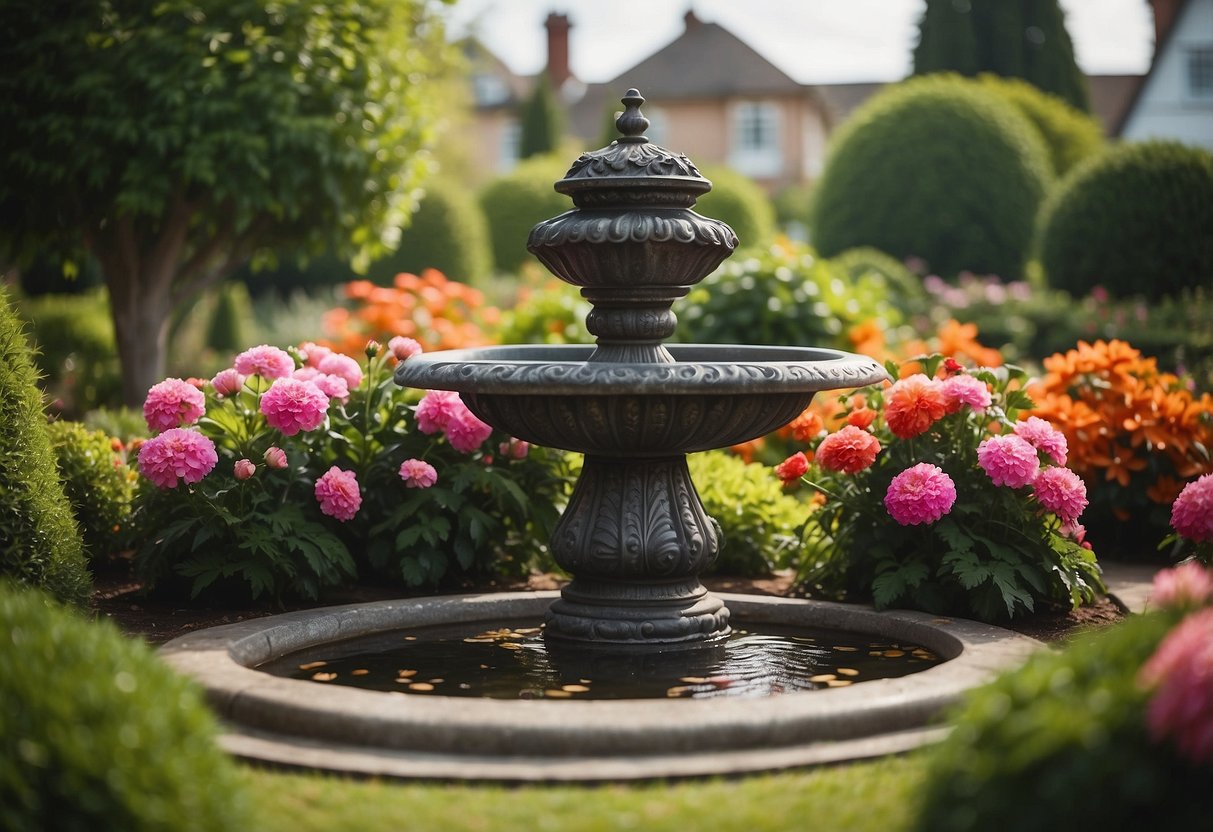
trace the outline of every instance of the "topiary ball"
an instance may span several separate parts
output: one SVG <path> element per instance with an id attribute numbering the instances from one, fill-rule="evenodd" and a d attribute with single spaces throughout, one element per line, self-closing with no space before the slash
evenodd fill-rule
<path id="1" fill-rule="evenodd" d="M 979 75 L 979 80 L 983 87 L 1011 104 L 1037 129 L 1047 148 L 1053 171 L 1058 176 L 1062 176 L 1080 162 L 1100 152 L 1104 144 L 1103 132 L 1098 122 L 1088 114 L 1073 107 L 1061 98 L 1043 91 L 1027 81 L 990 74 Z"/>
<path id="2" fill-rule="evenodd" d="M 737 235 L 741 247 L 767 246 L 773 238 L 776 228 L 775 210 L 772 202 L 763 189 L 751 179 L 730 169 L 721 167 L 709 167 L 702 170 L 703 175 L 712 182 L 712 190 L 698 199 L 694 210 L 702 215 L 723 221 L 731 227 Z"/>
<path id="3" fill-rule="evenodd" d="M 557 156 L 542 156 L 529 159 L 519 164 L 512 172 L 489 183 L 481 193 L 480 203 L 488 223 L 494 266 L 500 272 L 514 272 L 531 257 L 525 247 L 531 230 L 537 223 L 572 209 L 573 205 L 570 199 L 554 190 L 554 183 L 564 178 L 568 164 Z"/>
<path id="4" fill-rule="evenodd" d="M 123 531 L 129 520 L 135 487 L 135 473 L 115 454 L 112 438 L 100 430 L 91 430 L 81 423 L 60 420 L 49 423 L 48 433 L 62 482 L 73 513 L 80 527 L 87 555 L 93 561 L 117 551 L 123 543 Z"/>
<path id="5" fill-rule="evenodd" d="M 86 621 L 50 601 L 43 593 L 0 582 L 0 779 L 0 828 L 14 832 L 121 830 L 125 832 L 212 832 L 250 829 L 242 785 L 233 764 L 214 744 L 215 722 L 195 688 L 160 662 L 145 644 L 124 638 L 111 623 Z"/>
<path id="6" fill-rule="evenodd" d="M 1082 296 L 1098 285 L 1116 296 L 1142 295 L 1151 300 L 1178 294 L 1187 287 L 1213 286 L 1213 156 L 1211 152 L 1167 140 L 1117 146 L 1071 171 L 1041 209 L 1037 231 L 1037 253 L 1049 284 Z"/>
<path id="7" fill-rule="evenodd" d="M 920 257 L 936 272 L 947 277 L 964 270 L 1016 279 L 1023 275 L 1036 213 L 1051 177 L 1047 153 L 1037 131 L 1011 106 L 976 83 L 953 75 L 925 76 L 887 87 L 871 99 L 844 124 L 833 139 L 822 177 L 814 189 L 811 237 L 822 256 L 832 256 L 852 247 L 873 246 L 898 258 Z"/>

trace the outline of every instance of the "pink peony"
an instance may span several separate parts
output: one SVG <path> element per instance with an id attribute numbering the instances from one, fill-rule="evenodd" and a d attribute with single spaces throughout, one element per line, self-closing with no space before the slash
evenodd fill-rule
<path id="1" fill-rule="evenodd" d="M 422 460 L 412 458 L 404 461 L 400 466 L 399 475 L 407 487 L 414 488 L 428 488 L 435 484 L 438 478 L 436 469 L 428 463 Z"/>
<path id="2" fill-rule="evenodd" d="M 1193 561 L 1188 561 L 1175 567 L 1159 571 L 1154 577 L 1152 589 L 1149 597 L 1151 605 L 1163 607 L 1178 607 L 1197 606 L 1213 602 L 1213 570 L 1204 567 Z"/>
<path id="3" fill-rule="evenodd" d="M 299 351 L 304 357 L 306 365 L 310 367 L 316 368 L 324 358 L 334 353 L 330 348 L 310 342 L 306 342 L 298 346 Z"/>
<path id="4" fill-rule="evenodd" d="M 1213 541 L 1213 474 L 1206 474 L 1186 485 L 1172 505 L 1171 525 L 1179 535 L 1194 542 Z"/>
<path id="5" fill-rule="evenodd" d="M 491 435 L 492 427 L 475 416 L 460 400 L 459 405 L 460 409 L 453 413 L 448 421 L 444 431 L 447 439 L 454 449 L 463 453 L 471 453 L 477 450 Z"/>
<path id="6" fill-rule="evenodd" d="M 825 437 L 819 445 L 816 458 L 818 463 L 827 470 L 853 474 L 866 469 L 872 465 L 881 447 L 878 439 L 866 431 L 852 425 L 846 425 L 841 430 Z"/>
<path id="7" fill-rule="evenodd" d="M 321 425 L 326 417 L 329 399 L 314 382 L 289 378 L 278 378 L 261 398 L 260 409 L 269 425 L 277 429 L 287 436 L 293 436 L 301 431 L 310 431 Z"/>
<path id="8" fill-rule="evenodd" d="M 967 405 L 976 413 L 983 413 L 992 403 L 991 395 L 987 384 L 979 379 L 967 374 L 958 374 L 941 381 L 941 390 L 950 413 L 958 412 L 962 406 Z"/>
<path id="9" fill-rule="evenodd" d="M 1088 503 L 1085 484 L 1079 476 L 1066 467 L 1048 467 L 1039 471 L 1032 483 L 1033 490 L 1039 503 L 1054 514 L 1065 524 L 1074 524 L 1085 509 Z"/>
<path id="10" fill-rule="evenodd" d="M 335 399 L 344 404 L 349 398 L 349 388 L 346 380 L 341 376 L 322 373 L 318 373 L 313 382 L 331 399 Z"/>
<path id="11" fill-rule="evenodd" d="M 181 479 L 188 484 L 196 483 L 212 471 L 218 460 L 215 445 L 210 439 L 195 431 L 181 428 L 172 428 L 143 442 L 138 451 L 138 463 L 140 472 L 160 488 L 175 488 Z"/>
<path id="12" fill-rule="evenodd" d="M 143 406 L 144 417 L 150 430 L 159 432 L 195 423 L 205 413 L 205 398 L 201 391 L 182 379 L 176 378 L 169 378 L 153 386 L 149 390 Z"/>
<path id="13" fill-rule="evenodd" d="M 884 499 L 886 509 L 896 522 L 902 525 L 915 525 L 932 523 L 949 513 L 955 502 L 957 494 L 953 480 L 941 469 L 928 463 L 918 463 L 895 476 L 888 487 Z"/>
<path id="14" fill-rule="evenodd" d="M 1018 488 L 1031 483 L 1036 476 L 1040 466 L 1039 458 L 1036 449 L 1026 441 L 1018 436 L 1008 434 L 991 437 L 981 442 L 977 450 L 979 464 L 995 484 Z"/>
<path id="15" fill-rule="evenodd" d="M 1065 465 L 1067 461 L 1068 447 L 1065 435 L 1056 429 L 1048 421 L 1031 415 L 1027 420 L 1018 422 L 1013 428 L 1015 434 L 1026 441 L 1039 451 L 1043 451 L 1058 465 Z"/>
<path id="16" fill-rule="evenodd" d="M 924 374 L 918 373 L 895 382 L 885 394 L 885 421 L 892 433 L 899 438 L 913 438 L 927 431 L 932 424 L 947 414 L 947 403 L 943 395 L 941 382 L 930 379 Z"/>
<path id="17" fill-rule="evenodd" d="M 267 379 L 276 379 L 289 377 L 295 368 L 294 361 L 288 353 L 281 349 L 267 345 L 260 345 L 248 349 L 236 356 L 234 366 L 237 371 L 246 376 L 255 374 Z"/>
<path id="18" fill-rule="evenodd" d="M 797 452 L 786 459 L 775 467 L 775 473 L 782 480 L 784 484 L 788 484 L 801 478 L 807 472 L 809 465 L 808 459 L 803 452 Z"/>
<path id="19" fill-rule="evenodd" d="M 389 349 L 397 360 L 403 361 L 423 352 L 422 346 L 414 339 L 402 336 L 395 336 L 389 340 L 388 345 Z"/>
<path id="20" fill-rule="evenodd" d="M 337 466 L 333 466 L 317 480 L 314 491 L 322 513 L 343 522 L 352 519 L 358 512 L 362 499 L 357 480 L 354 472 L 341 470 Z"/>
<path id="21" fill-rule="evenodd" d="M 238 394 L 243 388 L 246 379 L 236 368 L 227 368 L 216 374 L 211 381 L 212 388 L 219 397 L 228 397 Z"/>
<path id="22" fill-rule="evenodd" d="M 264 452 L 264 459 L 267 467 L 274 469 L 283 469 L 287 467 L 288 463 L 287 457 L 284 451 L 280 448 L 276 446 L 271 446 Z"/>
<path id="23" fill-rule="evenodd" d="M 355 390 L 361 382 L 363 375 L 360 365 L 355 359 L 340 353 L 332 353 L 320 360 L 316 367 L 321 373 L 337 376 L 344 379 L 349 390 Z"/>
<path id="24" fill-rule="evenodd" d="M 249 479 L 256 473 L 256 465 L 246 458 L 242 458 L 235 462 L 233 468 L 233 473 L 236 479 L 241 481 Z"/>
<path id="25" fill-rule="evenodd" d="M 418 429 L 427 434 L 433 434 L 445 429 L 453 414 L 460 412 L 465 407 L 455 391 L 434 390 L 427 392 L 415 409 Z"/>
<path id="26" fill-rule="evenodd" d="M 530 447 L 528 442 L 511 437 L 508 441 L 500 443 L 498 447 L 499 452 L 502 456 L 518 460 L 524 459 L 528 456 Z"/>
<path id="27" fill-rule="evenodd" d="M 1170 738 L 1182 757 L 1198 765 L 1213 765 L 1213 607 L 1190 615 L 1165 637 L 1153 655 L 1141 670 L 1140 679 L 1146 685 L 1155 689 L 1147 707 L 1146 722 L 1152 738 L 1156 743 Z"/>

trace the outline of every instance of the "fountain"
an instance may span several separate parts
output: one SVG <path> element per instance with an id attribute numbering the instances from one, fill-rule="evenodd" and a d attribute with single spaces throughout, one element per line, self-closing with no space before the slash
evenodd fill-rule
<path id="1" fill-rule="evenodd" d="M 929 720 L 964 691 L 1023 659 L 1037 643 L 996 627 L 904 611 L 880 613 L 855 605 L 708 593 L 698 578 L 721 547 L 719 526 L 705 511 L 687 471 L 686 454 L 759 438 L 794 419 L 818 391 L 864 386 L 887 377 L 873 359 L 824 348 L 666 344 L 676 325 L 671 305 L 733 252 L 738 240 L 729 226 L 691 210 L 711 185 L 687 158 L 648 142 L 640 93 L 628 89 L 615 143 L 579 157 L 555 189 L 572 197 L 575 208 L 535 226 L 527 246 L 556 276 L 578 287 L 594 307 L 585 320 L 595 346 L 500 346 L 427 353 L 398 364 L 395 380 L 404 386 L 457 391 L 479 418 L 524 440 L 586 454 L 583 469 L 549 546 L 572 580 L 559 592 L 450 596 L 331 607 L 223 626 L 176 639 L 163 648 L 169 662 L 200 680 L 229 728 L 224 744 L 241 756 L 284 764 L 390 776 L 522 780 L 604 780 L 753 771 L 890 753 L 939 737 Z M 440 679 L 417 683 L 406 670 L 392 671 L 379 691 L 271 675 L 271 667 L 318 667 L 363 636 L 385 645 L 415 640 L 428 628 L 458 624 L 478 650 L 505 632 L 510 650 L 541 649 L 573 682 L 557 692 L 588 690 L 589 682 L 658 665 L 693 684 L 712 682 L 695 671 L 722 651 L 735 621 L 761 626 L 840 629 L 859 639 L 846 651 L 913 642 L 921 656 L 945 660 L 907 676 L 874 679 L 846 689 L 772 686 L 758 698 L 694 699 L 529 700 L 407 695 L 400 681 L 431 694 Z M 336 672 L 321 672 L 316 681 L 332 681 Z"/>

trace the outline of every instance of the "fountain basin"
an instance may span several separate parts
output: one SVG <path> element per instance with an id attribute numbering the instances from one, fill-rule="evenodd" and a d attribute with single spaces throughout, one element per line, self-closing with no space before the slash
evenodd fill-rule
<path id="1" fill-rule="evenodd" d="M 783 694 L 762 699 L 625 700 L 604 701 L 459 699 L 439 696 L 410 696 L 275 677 L 254 669 L 264 662 L 310 646 L 389 630 L 464 622 L 483 622 L 487 629 L 499 621 L 540 617 L 556 592 L 452 596 L 351 605 L 291 613 L 200 631 L 167 643 L 161 653 L 172 666 L 198 679 L 227 727 L 223 746 L 243 757 L 286 765 L 395 777 L 524 781 L 586 781 L 689 776 L 768 770 L 897 752 L 939 738 L 943 732 L 930 721 L 968 689 L 1021 662 L 1040 643 L 990 625 L 908 611 L 878 612 L 861 606 L 739 595 L 723 595 L 736 621 L 840 629 L 917 643 L 949 661 L 909 677 L 871 681 L 845 688 Z"/>

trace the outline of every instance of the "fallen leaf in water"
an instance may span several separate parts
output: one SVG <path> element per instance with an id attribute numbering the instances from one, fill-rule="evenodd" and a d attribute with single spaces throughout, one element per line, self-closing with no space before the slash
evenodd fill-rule
<path id="1" fill-rule="evenodd" d="M 832 680 L 826 683 L 830 688 L 837 687 L 842 687 L 851 685 L 853 682 L 849 680 Z"/>
<path id="2" fill-rule="evenodd" d="M 560 689 L 549 689 L 544 691 L 545 697 L 552 698 L 569 698 L 572 696 L 571 692 Z"/>
<path id="3" fill-rule="evenodd" d="M 859 671 L 852 668 L 847 668 L 841 667 L 836 669 L 836 673 L 843 676 L 855 676 L 859 675 Z"/>
<path id="4" fill-rule="evenodd" d="M 857 652 L 858 648 L 851 646 L 834 646 L 833 649 L 839 652 Z"/>
<path id="5" fill-rule="evenodd" d="M 892 649 L 890 650 L 886 650 L 883 654 L 885 657 L 894 658 L 900 657 L 905 655 L 904 651 L 896 649 Z"/>
<path id="6" fill-rule="evenodd" d="M 410 684 L 408 689 L 416 691 L 430 691 L 434 690 L 434 685 L 424 682 L 415 682 Z"/>
<path id="7" fill-rule="evenodd" d="M 523 649 L 522 645 L 512 642 L 504 642 L 497 645 L 501 648 L 511 650 L 519 650 Z"/>
<path id="8" fill-rule="evenodd" d="M 317 672 L 311 677 L 314 681 L 325 682 L 331 681 L 336 678 L 338 674 L 334 672 Z"/>
<path id="9" fill-rule="evenodd" d="M 367 669 L 356 669 L 351 671 L 351 676 L 364 676 L 369 674 L 371 672 Z"/>
<path id="10" fill-rule="evenodd" d="M 809 677 L 809 681 L 813 683 L 827 683 L 833 681 L 837 678 L 835 674 L 820 674 Z"/>
<path id="11" fill-rule="evenodd" d="M 412 677 L 417 675 L 418 671 L 414 669 L 402 669 L 397 671 L 397 676 L 404 678 Z"/>
<path id="12" fill-rule="evenodd" d="M 562 686 L 561 690 L 571 693 L 582 693 L 587 692 L 591 689 L 585 685 L 577 684 L 567 684 Z"/>
<path id="13" fill-rule="evenodd" d="M 299 665 L 299 669 L 305 671 L 316 669 L 327 665 L 327 661 L 314 661 L 308 663 Z"/>
<path id="14" fill-rule="evenodd" d="M 676 686 L 668 689 L 666 693 L 667 696 L 672 698 L 681 696 L 688 692 L 690 688 L 686 686 Z"/>

